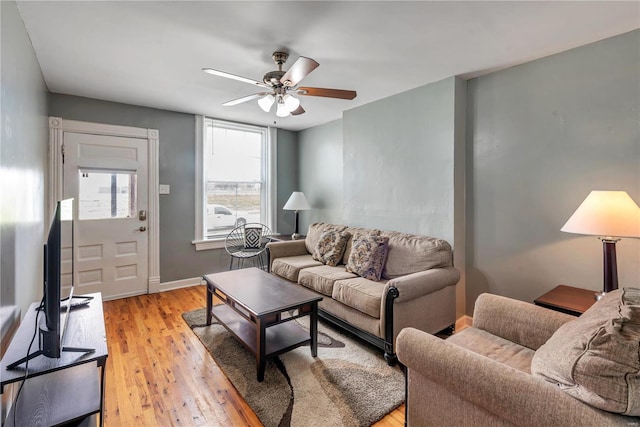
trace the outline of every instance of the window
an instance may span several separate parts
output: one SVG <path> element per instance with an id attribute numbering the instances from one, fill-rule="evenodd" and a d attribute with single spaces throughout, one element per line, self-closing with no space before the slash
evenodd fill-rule
<path id="1" fill-rule="evenodd" d="M 257 222 L 267 224 L 272 230 L 274 180 L 272 179 L 273 169 L 273 145 L 268 128 L 241 124 L 200 117 L 197 121 L 197 147 L 198 157 L 196 189 L 196 250 L 218 247 L 201 243 L 223 240 L 234 227 L 246 223 Z"/>
<path id="2" fill-rule="evenodd" d="M 134 171 L 117 170 L 119 171 L 82 169 L 79 172 L 79 184 L 78 193 L 79 203 L 78 208 L 80 220 L 131 218 L 136 216 L 136 196 L 137 176 Z"/>

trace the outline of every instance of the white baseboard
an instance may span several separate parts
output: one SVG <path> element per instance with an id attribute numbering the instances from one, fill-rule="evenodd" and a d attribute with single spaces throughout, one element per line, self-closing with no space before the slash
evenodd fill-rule
<path id="1" fill-rule="evenodd" d="M 158 291 L 161 292 L 193 286 L 200 285 L 202 284 L 202 277 L 195 277 L 193 278 L 182 279 L 174 281 L 161 283 L 159 284 Z"/>
<path id="2" fill-rule="evenodd" d="M 148 280 L 148 294 L 157 293 L 160 291 L 160 285 L 161 285 L 159 276 L 155 276 L 157 277 L 149 277 Z"/>
<path id="3" fill-rule="evenodd" d="M 138 291 L 134 292 L 128 292 L 116 295 L 107 296 L 103 296 L 102 299 L 104 301 L 109 301 L 113 300 L 127 298 L 142 295 L 144 295 L 148 293 L 147 291 Z"/>

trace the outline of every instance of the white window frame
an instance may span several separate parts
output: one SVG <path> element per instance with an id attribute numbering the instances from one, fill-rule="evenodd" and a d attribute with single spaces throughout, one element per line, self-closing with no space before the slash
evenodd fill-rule
<path id="1" fill-rule="evenodd" d="M 277 193 L 276 178 L 277 132 L 275 128 L 258 126 L 219 120 L 197 115 L 195 120 L 196 146 L 195 183 L 195 238 L 192 242 L 195 246 L 196 251 L 224 248 L 224 237 L 206 238 L 205 233 L 205 212 L 206 206 L 204 202 L 206 195 L 206 178 L 204 172 L 204 138 L 206 134 L 205 130 L 206 126 L 217 124 L 228 128 L 242 130 L 250 130 L 264 132 L 265 144 L 263 151 L 263 162 L 264 184 L 261 210 L 264 210 L 264 223 L 274 231 L 276 219 L 276 197 Z"/>

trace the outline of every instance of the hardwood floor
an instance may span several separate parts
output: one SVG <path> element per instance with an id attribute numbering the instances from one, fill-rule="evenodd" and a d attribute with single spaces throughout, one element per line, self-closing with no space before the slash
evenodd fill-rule
<path id="1" fill-rule="evenodd" d="M 184 312 L 205 306 L 205 286 L 196 286 L 155 294 L 104 302 L 104 308 L 109 354 L 107 361 L 104 423 L 106 427 L 119 426 L 261 426 L 260 421 L 219 368 L 199 340 L 190 330 L 180 315 Z M 377 427 L 404 427 L 404 404 L 375 425 Z"/>

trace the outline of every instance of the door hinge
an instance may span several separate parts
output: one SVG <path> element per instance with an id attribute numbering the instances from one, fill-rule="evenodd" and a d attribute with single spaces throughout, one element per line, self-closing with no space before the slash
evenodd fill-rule
<path id="1" fill-rule="evenodd" d="M 64 143 L 61 147 L 62 161 L 63 165 L 65 162 L 65 147 Z"/>

